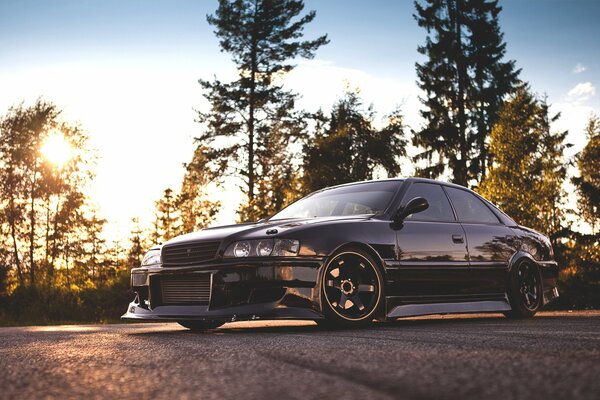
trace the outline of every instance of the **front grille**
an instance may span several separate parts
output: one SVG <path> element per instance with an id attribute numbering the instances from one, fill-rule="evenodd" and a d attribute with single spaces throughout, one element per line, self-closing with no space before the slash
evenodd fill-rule
<path id="1" fill-rule="evenodd" d="M 176 275 L 171 276 L 167 275 L 161 276 L 160 281 L 162 304 L 166 305 L 185 304 L 195 304 L 208 305 L 210 300 L 211 286 L 211 275 L 208 273 L 200 274 Z"/>
<path id="2" fill-rule="evenodd" d="M 163 247 L 161 255 L 163 266 L 173 266 L 190 265 L 208 261 L 215 258 L 220 242 L 190 242 L 192 243 L 177 244 L 165 246 Z"/>

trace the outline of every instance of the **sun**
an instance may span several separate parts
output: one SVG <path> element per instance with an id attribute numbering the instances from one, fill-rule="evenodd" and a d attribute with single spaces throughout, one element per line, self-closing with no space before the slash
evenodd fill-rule
<path id="1" fill-rule="evenodd" d="M 67 163 L 72 156 L 72 149 L 69 143 L 65 139 L 61 132 L 52 133 L 47 139 L 41 149 L 41 154 L 50 162 L 58 167 L 62 167 L 66 163 Z"/>

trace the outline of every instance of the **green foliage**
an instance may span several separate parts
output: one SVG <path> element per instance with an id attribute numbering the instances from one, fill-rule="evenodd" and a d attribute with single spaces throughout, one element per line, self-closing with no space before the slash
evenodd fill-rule
<path id="1" fill-rule="evenodd" d="M 579 176 L 572 179 L 577 189 L 578 197 L 578 215 L 591 226 L 593 233 L 596 233 L 600 222 L 600 119 L 594 116 L 591 116 L 586 127 L 586 133 L 588 142 L 584 149 L 577 155 L 577 165 L 579 172 Z"/>
<path id="2" fill-rule="evenodd" d="M 552 236 L 560 231 L 564 225 L 565 213 L 564 203 L 565 195 L 563 184 L 566 178 L 566 168 L 563 155 L 565 149 L 571 145 L 563 143 L 568 132 L 552 132 L 549 125 L 558 119 L 559 115 L 548 118 L 548 104 L 535 98 L 525 84 L 516 89 L 501 110 L 498 121 L 492 130 L 490 148 L 495 162 L 489 166 L 487 175 L 477 191 L 507 212 L 516 222 Z"/>
<path id="3" fill-rule="evenodd" d="M 415 1 L 416 13 L 415 18 L 420 26 L 426 29 L 428 34 L 425 45 L 418 47 L 418 52 L 428 57 L 425 62 L 416 64 L 419 86 L 427 95 L 422 99 L 425 109 L 420 112 L 426 122 L 425 127 L 414 134 L 413 143 L 422 149 L 415 157 L 415 161 L 425 160 L 426 166 L 417 168 L 417 174 L 432 178 L 440 176 L 449 168 L 453 175 L 453 181 L 465 186 L 473 179 L 479 180 L 485 175 L 486 165 L 489 158 L 486 142 L 492 127 L 496 121 L 503 99 L 518 83 L 519 70 L 515 70 L 514 61 L 502 61 L 506 51 L 503 35 L 499 28 L 498 17 L 501 10 L 496 1 L 476 0 L 426 0 L 424 6 Z"/>
<path id="4" fill-rule="evenodd" d="M 561 296 L 558 302 L 552 306 L 558 308 L 580 309 L 585 308 L 600 308 L 600 234 L 583 234 L 566 229 L 561 234 L 561 240 L 554 245 L 556 259 L 562 268 L 559 281 Z"/>
<path id="5" fill-rule="evenodd" d="M 335 104 L 328 120 L 322 117 L 314 138 L 305 145 L 302 183 L 304 192 L 309 193 L 330 186 L 355 181 L 372 179 L 376 170 L 381 167 L 390 177 L 400 173 L 399 157 L 406 155 L 406 142 L 403 131 L 404 127 L 402 116 L 398 110 L 388 116 L 386 125 L 381 129 L 374 128 L 374 113 L 371 106 L 365 110 L 357 91 L 347 91 L 342 99 Z"/>
<path id="6" fill-rule="evenodd" d="M 222 50 L 229 53 L 239 72 L 239 79 L 225 84 L 216 78 L 212 81 L 199 80 L 211 108 L 206 112 L 199 112 L 198 121 L 205 125 L 206 130 L 197 140 L 199 145 L 207 147 L 206 155 L 211 162 L 213 170 L 241 180 L 240 186 L 246 195 L 247 200 L 240 211 L 241 220 L 256 219 L 266 216 L 267 212 L 262 206 L 279 202 L 290 182 L 280 179 L 282 173 L 290 173 L 284 168 L 292 163 L 289 145 L 304 135 L 304 114 L 295 110 L 296 95 L 283 89 L 280 82 L 282 76 L 293 69 L 292 61 L 298 57 L 312 58 L 317 49 L 328 42 L 326 35 L 313 40 L 302 40 L 304 26 L 315 18 L 314 10 L 300 17 L 305 4 L 298 0 L 220 0 L 216 13 L 207 17 L 209 24 L 213 25 Z M 279 157 L 268 158 L 275 151 Z"/>
<path id="7" fill-rule="evenodd" d="M 0 325 L 16 325 L 82 322 L 117 322 L 133 296 L 129 283 L 129 274 L 127 270 L 123 270 L 110 283 L 82 288 L 67 288 L 63 286 L 39 287 L 20 286 L 9 296 L 0 300 Z"/>

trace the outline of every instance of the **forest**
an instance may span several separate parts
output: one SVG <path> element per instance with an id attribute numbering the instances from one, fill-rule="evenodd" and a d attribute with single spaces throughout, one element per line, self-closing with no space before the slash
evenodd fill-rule
<path id="1" fill-rule="evenodd" d="M 591 114 L 586 121 L 586 146 L 574 157 L 566 157 L 568 132 L 553 129 L 560 116 L 552 114 L 547 100 L 522 79 L 518 61 L 508 59 L 499 17 L 502 9 L 496 0 L 418 0 L 414 6 L 414 21 L 422 30 L 422 43 L 415 51 L 416 69 L 421 96 L 421 126 L 407 126 L 401 107 L 379 122 L 372 105 L 365 104 L 358 89 L 348 89 L 329 110 L 305 110 L 298 107 L 299 94 L 284 87 L 282 77 L 291 72 L 299 59 L 313 59 L 330 41 L 329 36 L 305 37 L 304 30 L 317 16 L 316 11 L 306 10 L 302 0 L 220 0 L 217 9 L 206 18 L 222 51 L 228 55 L 239 73 L 235 80 L 222 81 L 217 74 L 211 79 L 201 77 L 198 89 L 210 106 L 197 111 L 198 133 L 185 166 L 185 174 L 179 187 L 164 188 L 162 197 L 155 201 L 154 222 L 147 226 L 136 220 L 126 242 L 108 242 L 103 234 L 107 223 L 88 194 L 94 180 L 96 159 L 101 156 L 91 148 L 85 126 L 65 119 L 62 111 L 53 101 L 42 96 L 33 104 L 17 103 L 0 115 L 0 325 L 75 322 L 116 322 L 133 296 L 129 288 L 129 269 L 138 266 L 147 248 L 176 236 L 209 226 L 223 205 L 211 195 L 210 184 L 241 191 L 245 199 L 237 211 L 239 223 L 266 218 L 296 199 L 323 187 L 380 177 L 417 176 L 448 180 L 477 191 L 520 223 L 550 236 L 560 268 L 561 298 L 552 307 L 564 309 L 600 308 L 600 117 Z M 570 204 L 566 187 L 575 189 L 576 204 Z M 418 152 L 409 156 L 408 146 L 414 146 Z"/>

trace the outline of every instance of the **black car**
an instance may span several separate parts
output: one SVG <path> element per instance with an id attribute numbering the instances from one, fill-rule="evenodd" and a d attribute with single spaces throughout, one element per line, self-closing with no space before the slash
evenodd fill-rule
<path id="1" fill-rule="evenodd" d="M 519 225 L 495 206 L 472 191 L 458 185 L 419 178 L 408 178 L 352 183 L 318 191 L 290 205 L 266 221 L 211 228 L 180 236 L 150 250 L 145 256 L 141 267 L 132 270 L 131 280 L 136 296 L 123 318 L 149 320 L 173 320 L 193 330 L 213 328 L 229 321 L 263 319 L 311 319 L 321 323 L 351 326 L 382 319 L 442 313 L 501 312 L 510 317 L 531 317 L 544 305 L 558 297 L 557 281 L 558 269 L 550 242 L 546 236 Z"/>

